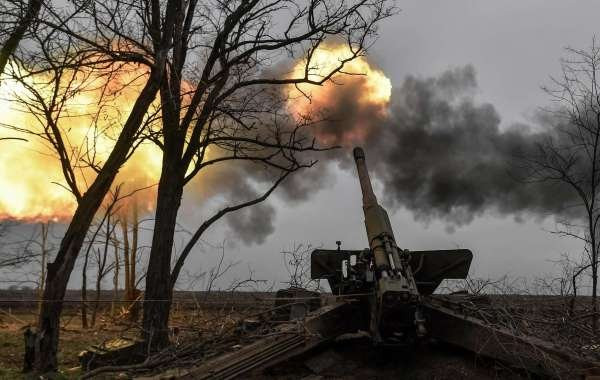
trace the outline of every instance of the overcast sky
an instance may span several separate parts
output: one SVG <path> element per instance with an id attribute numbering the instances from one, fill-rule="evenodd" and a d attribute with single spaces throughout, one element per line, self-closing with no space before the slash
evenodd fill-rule
<path id="1" fill-rule="evenodd" d="M 516 122 L 529 122 L 532 112 L 549 101 L 540 88 L 550 76 L 560 72 L 559 60 L 567 46 L 586 48 L 595 34 L 600 5 L 599 1 L 533 0 L 522 1 L 438 0 L 397 1 L 402 12 L 382 24 L 379 39 L 370 51 L 370 57 L 390 78 L 394 87 L 399 87 L 406 76 L 432 77 L 450 68 L 471 64 L 475 68 L 478 82 L 477 101 L 492 103 L 502 118 L 503 129 Z M 248 246 L 241 242 L 221 223 L 205 236 L 207 243 L 218 244 L 225 240 L 229 243 L 226 250 L 227 260 L 241 262 L 222 282 L 222 286 L 237 276 L 244 276 L 247 265 L 255 270 L 255 277 L 274 281 L 278 286 L 286 277 L 281 252 L 296 243 L 335 248 L 335 240 L 342 240 L 344 249 L 363 248 L 367 246 L 362 214 L 360 188 L 354 173 L 337 169 L 325 171 L 326 161 L 311 169 L 330 177 L 329 185 L 314 192 L 307 201 L 290 204 L 274 196 L 268 201 L 276 208 L 275 231 L 260 245 Z M 555 227 L 551 217 L 542 220 L 532 218 L 517 222 L 512 216 L 499 216 L 488 213 L 449 233 L 445 222 L 432 220 L 428 223 L 415 221 L 410 211 L 399 209 L 389 213 L 400 248 L 417 249 L 469 248 L 475 253 L 471 273 L 476 276 L 538 276 L 553 270 L 552 259 L 557 259 L 564 252 L 579 253 L 582 247 L 575 242 L 559 238 L 547 232 Z M 204 244 L 189 258 L 186 267 L 189 272 L 201 271 L 211 265 L 219 251 Z M 205 218 L 192 199 L 185 197 L 180 214 L 181 224 L 191 229 Z M 70 286 L 79 286 L 79 274 L 74 274 Z M 375 178 L 376 192 L 381 196 L 382 187 Z M 178 243 L 187 237 L 181 234 Z"/>

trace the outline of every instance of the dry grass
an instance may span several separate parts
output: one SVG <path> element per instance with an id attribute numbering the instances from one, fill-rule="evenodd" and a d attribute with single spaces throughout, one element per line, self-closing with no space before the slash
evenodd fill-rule
<path id="1" fill-rule="evenodd" d="M 81 373 L 79 367 L 78 354 L 92 345 L 98 345 L 108 340 L 122 336 L 135 337 L 139 335 L 139 326 L 133 325 L 124 318 L 111 318 L 109 312 L 101 313 L 94 328 L 83 329 L 78 311 L 74 309 L 67 309 L 62 316 L 58 358 L 60 371 L 64 378 L 78 378 Z M 247 314 L 256 314 L 255 304 L 249 311 L 240 312 L 240 304 L 233 308 L 230 304 L 220 307 L 199 307 L 187 303 L 183 306 L 176 303 L 173 307 L 169 325 L 178 332 L 171 337 L 174 343 L 186 341 L 200 342 L 213 340 L 217 336 L 221 337 L 230 335 L 239 318 Z M 0 380 L 7 379 L 19 379 L 23 378 L 21 371 L 24 353 L 24 342 L 23 333 L 25 328 L 36 325 L 36 319 L 35 310 L 29 310 L 22 308 L 9 313 L 9 308 L 0 308 Z"/>
<path id="2" fill-rule="evenodd" d="M 65 378 L 77 378 L 79 373 L 78 354 L 91 345 L 97 345 L 109 339 L 125 334 L 124 328 L 101 318 L 94 329 L 82 329 L 79 317 L 72 312 L 67 312 L 62 318 L 58 358 L 61 372 Z M 21 310 L 17 313 L 9 313 L 5 310 L 0 316 L 0 379 L 22 379 L 21 369 L 23 364 L 24 344 L 23 331 L 29 325 L 34 326 L 36 317 L 34 313 Z"/>

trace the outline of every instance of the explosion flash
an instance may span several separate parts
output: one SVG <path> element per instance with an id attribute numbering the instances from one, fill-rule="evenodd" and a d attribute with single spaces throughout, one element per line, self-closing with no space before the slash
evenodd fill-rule
<path id="1" fill-rule="evenodd" d="M 0 150 L 0 219 L 14 219 L 28 222 L 69 220 L 76 207 L 76 200 L 67 187 L 57 155 L 50 142 L 43 138 L 49 126 L 41 103 L 51 103 L 56 84 L 41 75 L 36 75 L 22 83 L 6 78 L 0 87 L 0 109 L 4 110 L 0 117 L 0 137 L 21 137 L 28 141 L 3 141 Z M 85 187 L 97 175 L 91 164 L 101 166 L 110 153 L 120 129 L 129 113 L 146 77 L 145 73 L 139 68 L 122 68 L 112 75 L 109 80 L 82 75 L 70 76 L 68 85 L 58 84 L 62 105 L 54 114 L 57 126 L 61 130 L 81 193 L 86 191 Z M 160 174 L 161 156 L 160 151 L 153 143 L 142 143 L 116 177 L 115 184 L 120 185 L 120 196 L 135 193 L 122 202 L 134 201 L 142 208 L 153 208 L 155 189 L 136 191 L 150 187 L 156 183 Z"/>
<path id="2" fill-rule="evenodd" d="M 374 114 L 378 117 L 386 117 L 391 95 L 392 86 L 390 79 L 380 70 L 372 66 L 365 56 L 360 56 L 345 63 L 341 71 L 335 74 L 331 79 L 320 86 L 309 84 L 300 84 L 289 89 L 288 109 L 297 119 L 306 118 L 316 114 L 322 114 L 326 119 L 329 113 L 338 114 L 333 108 L 340 104 L 340 96 L 351 93 L 356 94 L 352 99 L 347 99 L 345 112 L 354 113 L 358 110 L 370 109 L 367 111 L 360 111 L 361 114 Z M 351 57 L 352 53 L 346 45 L 336 45 L 323 47 L 315 51 L 310 60 L 308 78 L 314 81 L 319 81 L 338 67 L 342 61 Z M 339 126 L 336 131 L 317 130 L 317 137 L 321 143 L 327 144 L 338 143 L 349 146 L 363 142 L 368 133 L 372 121 L 355 119 L 356 125 L 348 126 Z M 297 62 L 292 71 L 292 77 L 303 77 L 306 66 L 306 60 Z M 361 89 L 358 91 L 350 91 L 350 89 Z"/>
<path id="3" fill-rule="evenodd" d="M 24 84 L 6 77 L 0 87 L 0 109 L 5 110 L 0 116 L 0 138 L 19 137 L 29 141 L 3 141 L 0 150 L 0 219 L 14 219 L 28 222 L 49 221 L 68 221 L 77 206 L 75 196 L 69 191 L 55 150 L 45 136 L 48 125 L 40 100 L 50 103 L 57 83 L 40 75 L 32 75 Z M 58 85 L 58 92 L 62 98 L 62 105 L 53 116 L 68 146 L 68 153 L 81 193 L 97 174 L 91 164 L 100 167 L 111 152 L 117 137 L 147 77 L 147 73 L 137 66 L 123 65 L 108 75 L 94 77 L 90 72 L 74 75 Z M 303 84 L 287 89 L 287 109 L 298 121 L 316 114 L 326 115 L 331 107 L 339 107 L 344 94 L 351 93 L 355 94 L 345 102 L 346 111 L 366 115 L 364 119 L 353 117 L 352 124 L 334 128 L 327 122 L 327 127 L 315 130 L 315 136 L 321 144 L 337 143 L 352 144 L 362 142 L 373 127 L 372 115 L 382 118 L 386 116 L 391 94 L 391 82 L 382 71 L 372 66 L 363 55 L 345 63 L 343 70 L 321 86 Z M 126 210 L 133 201 L 144 211 L 153 211 L 156 194 L 156 187 L 160 174 L 162 155 L 160 150 L 154 143 L 144 142 L 138 146 L 135 152 L 120 171 L 114 183 L 120 186 L 120 195 L 134 194 L 120 201 L 120 207 Z M 330 45 L 316 50 L 310 60 L 309 79 L 318 80 L 337 68 L 341 61 L 350 57 L 352 53 L 343 45 Z M 294 65 L 291 76 L 302 77 L 307 62 L 300 60 Z M 211 188 L 217 180 L 206 178 L 202 182 L 203 189 Z M 192 191 L 204 193 L 201 188 Z"/>

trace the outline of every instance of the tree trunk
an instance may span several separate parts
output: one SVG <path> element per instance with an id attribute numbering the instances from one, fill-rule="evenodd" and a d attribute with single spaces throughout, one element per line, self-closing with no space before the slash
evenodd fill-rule
<path id="1" fill-rule="evenodd" d="M 598 318 L 597 313 L 598 309 L 597 302 L 597 293 L 598 271 L 598 245 L 597 243 L 600 231 L 598 231 L 594 223 L 596 216 L 593 210 L 594 203 L 592 200 L 592 209 L 589 213 L 589 219 L 588 221 L 589 225 L 591 256 L 592 284 L 592 298 L 591 296 L 592 307 L 591 324 L 593 333 L 597 335 L 598 329 Z"/>
<path id="2" fill-rule="evenodd" d="M 170 285 L 170 270 L 171 258 L 177 215 L 183 191 L 185 170 L 179 163 L 179 158 L 181 154 L 182 146 L 164 150 L 163 165 L 158 189 L 156 213 L 153 237 L 146 278 L 146 284 L 143 315 L 143 323 L 142 336 L 151 350 L 163 348 L 169 344 L 168 331 L 168 324 L 172 293 Z"/>
<path id="3" fill-rule="evenodd" d="M 86 253 L 82 270 L 82 275 L 81 298 L 81 321 L 83 330 L 88 328 L 87 313 L 87 268 L 89 256 L 89 250 Z"/>
<path id="4" fill-rule="evenodd" d="M 64 297 L 69 278 L 89 227 L 95 211 L 98 207 L 93 207 L 92 201 L 86 199 L 86 207 L 78 207 L 70 225 L 65 234 L 55 260 L 47 265 L 47 273 L 38 322 L 38 331 L 35 348 L 35 370 L 39 373 L 44 373 L 57 370 L 57 356 L 60 316 L 63 305 L 62 301 Z M 97 201 L 98 206 L 102 198 Z M 87 202 L 92 204 L 87 207 Z"/>
<path id="5" fill-rule="evenodd" d="M 123 256 L 124 278 L 124 299 L 127 301 L 131 301 L 132 291 L 130 287 L 130 264 L 129 260 L 130 256 L 130 252 L 128 230 L 127 210 L 126 209 L 123 215 L 120 220 L 121 228 L 122 226 L 123 250 Z M 128 303 L 124 305 L 129 306 Z"/>
<path id="6" fill-rule="evenodd" d="M 119 297 L 118 293 L 119 279 L 119 264 L 120 266 L 119 257 L 119 242 L 114 235 L 113 245 L 114 243 L 114 267 L 113 288 L 114 286 L 113 299 L 111 305 L 111 313 L 112 317 L 115 317 L 118 311 L 118 307 Z"/>
<path id="7" fill-rule="evenodd" d="M 96 280 L 96 295 L 92 313 L 92 321 L 91 326 L 94 327 L 96 322 L 98 310 L 100 307 L 100 300 L 102 280 L 106 273 L 105 270 L 111 233 L 111 216 L 109 211 L 107 215 L 106 222 L 106 232 L 102 256 L 98 250 L 97 257 L 97 262 L 98 264 Z"/>
<path id="8" fill-rule="evenodd" d="M 92 306 L 91 325 L 92 328 L 95 327 L 98 309 L 100 306 L 100 300 L 102 280 L 104 276 L 104 270 L 106 262 L 107 254 L 107 242 L 105 242 L 103 255 L 101 255 L 98 249 L 97 254 L 97 261 L 98 265 L 95 286 L 95 299 Z M 110 220 L 111 219 L 107 218 L 107 222 L 108 230 L 110 227 Z"/>
<path id="9" fill-rule="evenodd" d="M 130 249 L 130 256 L 129 265 L 130 263 L 129 278 L 130 283 L 129 288 L 131 293 L 129 301 L 131 302 L 129 306 L 129 320 L 136 323 L 139 318 L 140 305 L 137 299 L 140 294 L 136 288 L 136 266 L 138 243 L 138 235 L 139 225 L 137 203 L 134 202 L 133 206 L 132 235 L 132 241 Z"/>
<path id="10" fill-rule="evenodd" d="M 100 305 L 101 285 L 102 277 L 98 276 L 96 280 L 95 297 L 92 309 L 91 323 L 91 327 L 94 328 L 96 322 L 98 309 Z"/>
<path id="11" fill-rule="evenodd" d="M 57 355 L 59 336 L 59 325 L 63 304 L 63 300 L 69 279 L 89 228 L 94 217 L 120 168 L 125 161 L 148 108 L 153 101 L 159 88 L 164 68 L 161 63 L 157 69 L 152 71 L 148 81 L 138 97 L 110 155 L 94 181 L 79 201 L 78 206 L 64 235 L 58 252 L 53 263 L 48 264 L 46 282 L 38 323 L 35 354 L 35 372 L 40 373 L 58 370 Z"/>
<path id="12" fill-rule="evenodd" d="M 577 296 L 577 274 L 573 274 L 571 279 L 572 283 L 572 295 L 569 302 L 569 309 L 568 316 L 572 318 L 575 314 L 575 303 Z"/>
<path id="13" fill-rule="evenodd" d="M 131 254 L 130 263 L 130 289 L 132 290 L 132 294 L 134 298 L 138 296 L 135 295 L 136 283 L 136 266 L 138 243 L 138 239 L 139 223 L 138 214 L 137 203 L 134 203 L 133 209 L 132 232 L 132 242 L 130 250 Z"/>
<path id="14" fill-rule="evenodd" d="M 49 226 L 49 222 L 47 223 L 41 223 L 41 240 L 42 238 L 41 247 L 41 268 L 40 281 L 38 287 L 38 316 L 41 312 L 41 309 L 43 296 L 43 292 L 46 275 L 47 255 L 47 239 Z"/>
<path id="15" fill-rule="evenodd" d="M 594 264 L 592 267 L 592 325 L 592 330 L 596 335 L 598 331 L 598 318 L 597 311 L 598 313 L 597 296 L 597 285 L 598 281 L 597 264 L 595 264 L 596 259 L 596 255 L 593 255 L 594 259 Z"/>
<path id="16" fill-rule="evenodd" d="M 28 4 L 23 18 L 19 21 L 17 25 L 4 43 L 0 50 L 0 78 L 4 71 L 5 67 L 10 57 L 14 52 L 27 31 L 35 21 L 40 11 L 43 1 L 41 0 L 30 0 Z"/>

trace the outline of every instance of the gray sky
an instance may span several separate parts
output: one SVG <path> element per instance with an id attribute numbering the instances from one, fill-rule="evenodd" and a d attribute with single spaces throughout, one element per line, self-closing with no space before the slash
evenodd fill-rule
<path id="1" fill-rule="evenodd" d="M 449 68 L 471 64 L 476 70 L 479 89 L 476 98 L 479 102 L 491 102 L 502 118 L 502 126 L 506 127 L 515 122 L 527 122 L 533 110 L 548 103 L 548 98 L 540 89 L 550 75 L 559 73 L 559 59 L 567 46 L 586 48 L 591 43 L 600 9 L 600 1 L 568 0 L 487 1 L 473 0 L 413 0 L 397 2 L 402 12 L 382 24 L 379 39 L 371 51 L 371 60 L 380 66 L 395 86 L 399 87 L 406 75 L 425 77 L 435 76 Z M 228 240 L 227 259 L 241 263 L 222 281 L 222 286 L 235 277 L 244 276 L 247 264 L 256 271 L 255 277 L 279 282 L 285 280 L 285 270 L 280 252 L 298 242 L 335 249 L 335 240 L 342 240 L 344 248 L 365 248 L 367 244 L 364 228 L 359 186 L 353 172 L 338 170 L 325 171 L 326 161 L 312 169 L 332 177 L 327 187 L 319 189 L 304 202 L 289 204 L 274 196 L 268 201 L 276 208 L 275 231 L 260 245 L 247 246 L 237 241 L 222 223 L 210 230 L 204 240 L 216 244 Z M 537 276 L 554 270 L 550 261 L 564 252 L 580 253 L 581 248 L 576 242 L 558 238 L 545 231 L 554 229 L 553 219 L 527 219 L 523 222 L 516 222 L 513 217 L 486 214 L 449 234 L 443 221 L 432 221 L 427 224 L 415 221 L 411 212 L 402 209 L 389 213 L 400 247 L 416 250 L 420 249 L 469 248 L 475 253 L 471 274 L 478 276 Z M 206 270 L 216 258 L 219 251 L 206 245 L 199 247 L 189 259 L 185 269 L 191 272 Z M 180 213 L 182 224 L 191 229 L 205 218 L 191 198 L 185 198 Z M 79 273 L 72 276 L 71 287 L 79 286 Z M 375 178 L 376 192 L 381 196 L 382 187 Z M 177 241 L 181 243 L 186 236 L 182 234 Z"/>

